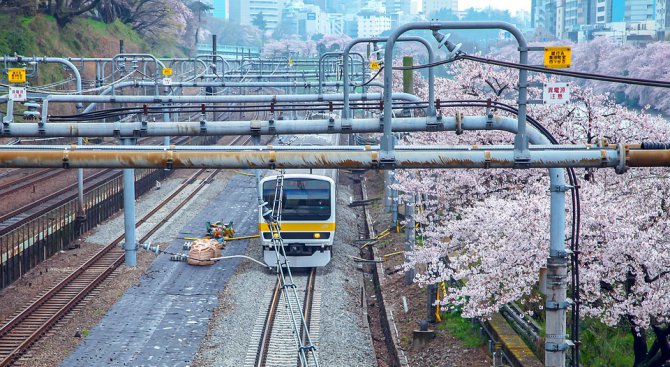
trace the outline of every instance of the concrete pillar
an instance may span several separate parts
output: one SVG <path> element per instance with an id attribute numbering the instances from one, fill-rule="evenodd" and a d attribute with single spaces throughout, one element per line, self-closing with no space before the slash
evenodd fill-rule
<path id="1" fill-rule="evenodd" d="M 545 367 L 565 367 L 566 353 L 570 345 L 566 340 L 566 311 L 569 305 L 566 299 L 567 277 L 567 253 L 565 243 L 565 219 L 566 201 L 565 194 L 568 188 L 565 184 L 563 169 L 549 169 L 551 182 L 550 191 L 550 252 L 547 264 L 547 289 L 545 309 L 546 319 Z"/>
<path id="2" fill-rule="evenodd" d="M 135 204 L 135 174 L 134 169 L 123 169 L 123 189 L 124 211 L 124 222 L 125 240 L 124 244 L 125 256 L 125 264 L 130 267 L 135 267 L 137 263 L 136 255 L 137 249 L 135 226 L 136 221 Z M 123 139 L 123 145 L 134 145 L 134 139 Z"/>
<path id="3" fill-rule="evenodd" d="M 567 275 L 567 257 L 549 257 L 547 265 L 546 326 L 545 355 L 545 366 L 550 367 L 565 367 L 566 353 L 569 346 L 566 342 L 566 313 L 569 305 L 566 301 Z"/>

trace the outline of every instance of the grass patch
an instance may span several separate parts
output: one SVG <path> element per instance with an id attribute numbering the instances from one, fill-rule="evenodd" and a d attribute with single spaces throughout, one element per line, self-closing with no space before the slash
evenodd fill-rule
<path id="1" fill-rule="evenodd" d="M 633 336 L 628 327 L 619 327 L 613 328 L 606 325 L 597 320 L 591 319 L 581 320 L 581 328 L 580 337 L 582 344 L 580 349 L 581 363 L 586 366 L 628 367 L 633 365 L 634 360 L 633 345 Z M 653 340 L 648 340 L 650 346 Z"/>
<path id="2" fill-rule="evenodd" d="M 482 335 L 481 335 L 479 326 L 475 325 L 471 320 L 462 318 L 459 312 L 443 312 L 441 317 L 443 321 L 437 326 L 438 329 L 447 331 L 461 341 L 465 347 L 472 348 L 480 347 L 485 345 L 486 341 Z"/>

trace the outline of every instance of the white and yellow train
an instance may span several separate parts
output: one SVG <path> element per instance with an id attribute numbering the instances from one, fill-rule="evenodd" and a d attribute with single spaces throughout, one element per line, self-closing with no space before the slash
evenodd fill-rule
<path id="1" fill-rule="evenodd" d="M 326 266 L 331 259 L 336 226 L 336 169 L 316 169 L 314 170 L 292 170 L 284 175 L 283 186 L 281 219 L 279 223 L 281 236 L 286 256 L 289 266 L 297 268 Z M 259 229 L 262 242 L 264 263 L 273 267 L 277 266 L 277 257 L 271 241 L 272 235 L 269 227 L 261 213 L 259 213 Z M 271 207 L 274 199 L 277 182 L 277 175 L 264 178 L 260 182 L 262 199 Z M 337 145 L 332 143 L 336 136 L 329 136 L 322 138 L 318 136 L 311 136 L 301 141 L 299 145 Z"/>

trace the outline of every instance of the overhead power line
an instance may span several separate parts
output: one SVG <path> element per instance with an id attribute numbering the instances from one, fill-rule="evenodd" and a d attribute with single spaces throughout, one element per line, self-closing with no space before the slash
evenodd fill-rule
<path id="1" fill-rule="evenodd" d="M 576 78 L 635 85 L 665 88 L 670 88 L 670 81 L 658 81 L 649 79 L 633 78 L 629 78 L 599 74 L 547 68 L 541 66 L 527 65 L 511 62 L 469 55 L 460 53 L 454 57 L 449 59 L 431 63 L 411 66 L 396 66 L 392 68 L 395 70 L 414 70 L 427 68 L 446 64 L 462 60 L 467 60 L 521 70 L 527 70 L 542 73 Z"/>

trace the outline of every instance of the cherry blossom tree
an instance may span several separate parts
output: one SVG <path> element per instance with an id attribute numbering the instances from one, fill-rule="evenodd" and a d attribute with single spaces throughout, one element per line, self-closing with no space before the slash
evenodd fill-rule
<path id="1" fill-rule="evenodd" d="M 281 40 L 268 42 L 264 46 L 262 52 L 263 57 L 287 56 L 289 53 L 293 56 L 307 57 L 316 55 L 316 42 L 309 40 L 305 41 L 295 38 L 286 38 Z"/>
<path id="2" fill-rule="evenodd" d="M 605 37 L 600 37 L 588 42 L 572 44 L 566 41 L 534 44 L 534 46 L 559 45 L 571 46 L 573 54 L 571 68 L 577 71 L 615 76 L 654 80 L 661 80 L 670 81 L 670 42 L 656 42 L 645 45 L 615 42 Z M 655 110 L 668 114 L 670 110 L 670 93 L 667 89 L 641 86 L 637 85 L 616 84 L 590 80 L 582 80 L 571 78 L 571 82 L 590 87 L 600 93 L 608 93 L 618 101 L 634 107 L 642 107 L 649 106 Z M 494 53 L 493 58 L 502 58 L 517 61 L 518 57 L 511 57 L 515 54 L 516 44 L 509 44 Z M 542 64 L 542 53 L 530 52 L 530 64 Z"/>
<path id="3" fill-rule="evenodd" d="M 424 170 L 396 172 L 397 188 L 407 194 L 415 194 L 424 208 L 415 217 L 422 226 L 419 234 L 423 246 L 408 254 L 407 265 L 426 270 L 417 274 L 416 281 L 422 285 L 448 280 L 462 281 L 463 286 L 450 288 L 442 303 L 462 308 L 464 317 L 488 316 L 508 302 L 531 296 L 537 284 L 539 268 L 545 266 L 548 253 L 549 183 L 544 170 Z M 617 175 L 611 170 L 577 170 L 581 179 L 581 255 L 580 260 L 582 311 L 585 316 L 594 317 L 611 326 L 628 325 L 635 340 L 634 347 L 636 366 L 658 366 L 670 356 L 670 345 L 668 341 L 670 310 L 670 235 L 669 170 L 661 168 L 632 169 L 624 175 Z M 670 128 L 665 120 L 642 111 L 631 110 L 614 103 L 607 94 L 579 85 L 572 85 L 572 103 L 565 105 L 532 105 L 528 111 L 562 143 L 594 143 L 601 137 L 612 143 L 624 142 L 663 141 L 670 135 Z M 469 62 L 457 62 L 450 67 L 451 79 L 436 79 L 436 96 L 442 100 L 489 99 L 515 105 L 517 71 Z M 500 132 L 468 132 L 462 135 L 451 133 L 420 133 L 406 136 L 401 144 L 512 144 L 513 135 Z M 459 107 L 458 111 L 468 115 L 483 115 L 482 109 Z M 647 333 L 653 333 L 654 343 L 648 349 L 646 341 Z M 415 92 L 425 99 L 427 91 L 423 88 Z M 442 109 L 443 114 L 454 114 L 456 109 Z M 546 76 L 536 76 L 535 81 L 546 81 Z M 532 98 L 539 98 L 538 91 L 531 90 Z"/>
<path id="4" fill-rule="evenodd" d="M 351 42 L 352 38 L 347 35 L 339 35 L 329 34 L 331 35 L 326 35 L 317 42 L 317 47 L 321 47 L 326 51 L 339 51 L 343 50 L 346 45 Z"/>

